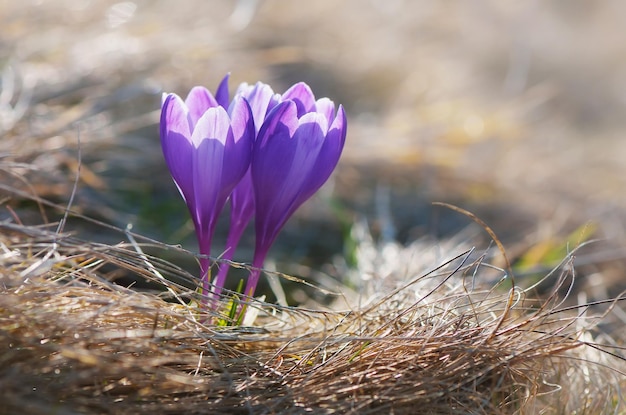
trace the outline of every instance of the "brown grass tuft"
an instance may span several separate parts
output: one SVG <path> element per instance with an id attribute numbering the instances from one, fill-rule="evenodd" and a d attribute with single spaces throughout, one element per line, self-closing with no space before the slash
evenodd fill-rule
<path id="1" fill-rule="evenodd" d="M 167 279 L 193 278 L 171 264 L 143 254 L 132 237 L 130 243 L 111 246 L 90 243 L 43 228 L 3 223 L 0 238 L 2 268 L 0 306 L 0 387 L 4 413 L 54 414 L 103 413 L 119 414 L 238 413 L 342 413 L 447 414 L 620 413 L 626 404 L 620 392 L 626 386 L 623 350 L 609 338 L 594 339 L 591 330 L 603 317 L 589 318 L 583 306 L 566 307 L 557 293 L 572 271 L 567 260 L 560 268 L 553 295 L 543 300 L 532 299 L 518 287 L 507 287 L 508 278 L 499 278 L 487 288 L 478 283 L 480 274 L 507 276 L 501 271 L 485 266 L 485 258 L 471 249 L 384 292 L 375 285 L 390 285 L 394 273 L 367 282 L 374 293 L 359 301 L 346 297 L 350 311 L 326 311 L 281 307 L 255 301 L 259 314 L 253 326 L 219 328 L 202 323 L 208 318 L 184 303 L 195 295 L 192 291 Z M 168 288 L 158 292 L 142 292 L 110 283 L 106 277 L 121 268 Z M 400 274 L 409 275 L 410 263 L 397 261 L 406 267 Z M 405 255 L 416 246 L 399 250 Z"/>

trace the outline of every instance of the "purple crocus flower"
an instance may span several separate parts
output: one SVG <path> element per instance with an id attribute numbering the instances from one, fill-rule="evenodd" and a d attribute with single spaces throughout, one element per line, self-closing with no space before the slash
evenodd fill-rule
<path id="1" fill-rule="evenodd" d="M 160 125 L 161 144 L 165 159 L 174 180 L 189 209 L 196 231 L 200 252 L 203 256 L 200 260 L 200 273 L 203 284 L 203 294 L 207 294 L 209 283 L 208 271 L 210 264 L 209 256 L 213 233 L 217 219 L 233 189 L 240 181 L 250 166 L 252 149 L 255 136 L 254 123 L 251 108 L 243 97 L 235 97 L 228 108 L 227 76 L 216 92 L 216 98 L 204 87 L 194 87 L 184 101 L 175 94 L 164 95 Z"/>
<path id="2" fill-rule="evenodd" d="M 251 171 L 256 207 L 255 225 L 256 239 L 253 265 L 256 269 L 251 272 L 244 293 L 247 297 L 253 295 L 260 276 L 260 270 L 272 244 L 289 217 L 325 183 L 336 166 L 345 142 L 347 124 L 344 110 L 341 104 L 336 112 L 334 103 L 329 98 L 323 98 L 316 101 L 311 89 L 304 83 L 297 83 L 282 95 L 282 102 L 276 105 L 267 116 L 260 130 L 254 145 Z"/>
<path id="3" fill-rule="evenodd" d="M 255 212 L 254 193 L 250 168 L 232 192 L 230 200 L 231 207 L 230 220 L 230 227 L 225 251 L 221 258 L 229 262 L 232 258 L 244 231 Z M 236 96 L 242 96 L 247 100 L 251 108 L 255 126 L 255 130 L 257 134 L 268 112 L 279 103 L 281 99 L 280 95 L 274 93 L 269 85 L 259 82 L 253 86 L 243 83 L 237 89 Z M 215 296 L 220 294 L 225 282 L 229 268 L 228 262 L 224 262 L 220 267 L 214 283 Z M 226 85 L 226 100 L 228 96 L 228 89 Z"/>

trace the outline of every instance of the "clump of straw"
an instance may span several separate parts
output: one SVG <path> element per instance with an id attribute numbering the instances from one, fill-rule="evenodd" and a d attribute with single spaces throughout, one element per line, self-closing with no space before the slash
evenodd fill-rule
<path id="1" fill-rule="evenodd" d="M 573 270 L 566 259 L 556 274 L 553 294 L 545 299 L 531 299 L 525 291 L 511 284 L 508 273 L 486 265 L 486 256 L 468 248 L 430 268 L 423 267 L 429 252 L 425 245 L 368 250 L 364 240 L 360 252 L 361 298 L 340 297 L 347 306 L 335 306 L 330 310 L 282 307 L 255 301 L 251 303 L 259 314 L 252 326 L 218 327 L 208 325 L 209 317 L 187 302 L 195 296 L 192 277 L 173 265 L 145 253 L 130 233 L 126 244 L 106 245 L 87 242 L 46 228 L 3 223 L 0 235 L 0 346 L 3 352 L 0 358 L 1 413 L 56 414 L 100 413 L 107 414 L 249 413 L 264 414 L 335 413 L 453 414 L 618 413 L 625 408 L 626 367 L 621 348 L 609 338 L 594 338 L 590 329 L 603 318 L 586 316 L 586 306 L 566 306 L 558 294 Z M 162 291 L 142 291 L 113 284 L 107 277 L 121 269 L 160 284 Z M 395 268 L 383 258 L 392 258 Z M 451 249 L 442 242 L 441 251 Z"/>

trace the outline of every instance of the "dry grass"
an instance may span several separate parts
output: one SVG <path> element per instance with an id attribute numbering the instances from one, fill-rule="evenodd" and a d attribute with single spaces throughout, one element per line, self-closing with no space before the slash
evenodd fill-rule
<path id="1" fill-rule="evenodd" d="M 351 308 L 343 311 L 280 307 L 255 301 L 259 315 L 252 326 L 219 328 L 202 322 L 212 317 L 185 303 L 195 296 L 194 291 L 168 281 L 176 279 L 192 284 L 194 278 L 168 262 L 143 254 L 133 235 L 126 233 L 129 242 L 112 246 L 92 243 L 58 233 L 54 227 L 31 227 L 3 222 L 0 236 L 2 268 L 0 306 L 0 387 L 4 413 L 55 414 L 102 413 L 120 414 L 237 413 L 342 413 L 447 414 L 622 413 L 625 409 L 626 365 L 621 347 L 606 337 L 593 338 L 593 329 L 604 316 L 591 317 L 587 306 L 567 307 L 557 294 L 572 281 L 571 257 L 542 283 L 553 285 L 553 294 L 545 300 L 533 299 L 512 283 L 503 271 L 487 265 L 487 257 L 468 249 L 428 270 L 425 244 L 373 252 L 362 238 L 361 271 L 368 270 L 360 291 L 366 298 L 338 297 Z M 163 291 L 141 292 L 111 283 L 108 278 L 120 268 L 162 285 Z M 375 274 L 388 265 L 393 260 L 397 267 L 384 274 Z M 441 249 L 447 253 L 451 247 L 441 242 Z M 158 244 L 160 249 L 178 249 Z"/>

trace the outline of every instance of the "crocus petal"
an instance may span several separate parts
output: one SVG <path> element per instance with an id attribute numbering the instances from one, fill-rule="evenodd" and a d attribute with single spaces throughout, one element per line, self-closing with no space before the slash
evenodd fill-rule
<path id="1" fill-rule="evenodd" d="M 271 136 L 262 150 L 255 151 L 252 169 L 257 209 L 257 231 L 260 237 L 272 241 L 290 216 L 307 199 L 300 196 L 303 192 L 309 194 L 304 186 L 310 174 L 315 174 L 317 157 L 323 146 L 325 137 L 324 132 L 327 128 L 326 120 L 324 115 L 315 113 L 308 113 L 300 121 L 301 125 L 290 135 L 288 128 L 283 131 L 278 129 L 281 124 L 277 125 L 277 129 L 268 132 Z M 291 104 L 291 109 L 296 104 Z"/>
<path id="2" fill-rule="evenodd" d="M 216 91 L 215 96 L 218 105 L 228 109 L 229 103 L 229 90 L 228 83 L 230 75 L 231 74 L 227 74 L 222 80 L 219 85 Z"/>
<path id="3" fill-rule="evenodd" d="M 301 82 L 295 84 L 286 91 L 282 96 L 282 100 L 292 100 L 296 103 L 298 110 L 298 117 L 302 117 L 304 114 L 315 110 L 315 98 L 313 93 L 309 86 L 305 83 Z"/>
<path id="4" fill-rule="evenodd" d="M 293 157 L 293 161 L 290 172 L 285 183 L 285 187 L 290 188 L 295 188 L 300 187 L 306 176 L 313 173 L 319 153 L 324 143 L 326 131 L 328 130 L 328 124 L 324 115 L 316 113 L 306 113 L 299 121 L 299 126 L 295 132 L 292 140 L 296 142 L 296 152 Z"/>
<path id="5" fill-rule="evenodd" d="M 237 92 L 247 99 L 251 107 L 255 125 L 255 130 L 258 132 L 265 119 L 267 114 L 278 102 L 280 96 L 274 93 L 272 89 L 269 85 L 258 82 L 253 87 L 243 83 Z"/>
<path id="6" fill-rule="evenodd" d="M 264 214 L 273 203 L 276 196 L 281 192 L 285 178 L 290 171 L 296 149 L 296 144 L 292 138 L 298 125 L 296 104 L 291 101 L 287 101 L 278 105 L 270 114 L 263 125 L 255 143 L 251 171 L 254 185 L 257 208 L 257 217 Z"/>
<path id="7" fill-rule="evenodd" d="M 312 190 L 308 188 L 309 177 L 317 175 L 319 156 L 325 142 L 325 131 L 328 127 L 324 115 L 315 113 L 309 113 L 300 119 L 301 124 L 295 133 L 292 139 L 296 144 L 296 149 L 290 169 L 284 178 L 281 191 L 275 198 L 272 209 L 274 226 L 281 227 L 300 205 L 306 201 L 317 189 Z"/>
<path id="8" fill-rule="evenodd" d="M 302 195 L 306 200 L 313 195 L 328 179 L 334 170 L 338 162 L 344 146 L 345 142 L 347 127 L 347 122 L 344 108 L 340 105 L 334 121 L 325 137 L 323 146 L 318 156 L 315 169 L 315 173 L 308 176 L 307 182 L 303 187 L 307 190 Z"/>
<path id="9" fill-rule="evenodd" d="M 223 158 L 224 170 L 220 187 L 226 199 L 230 195 L 234 187 L 240 182 L 250 165 L 255 135 L 254 125 L 250 108 L 246 100 L 241 97 L 236 97 L 233 102 L 232 118 L 230 124 L 233 132 L 225 143 L 227 150 Z"/>
<path id="10" fill-rule="evenodd" d="M 190 139 L 191 135 L 188 119 L 188 110 L 178 95 L 170 94 L 165 97 L 162 108 L 160 126 L 161 144 L 165 160 L 173 179 L 186 202 L 190 206 L 194 205 L 192 168 L 191 165 L 193 146 Z"/>
<path id="11" fill-rule="evenodd" d="M 191 140 L 196 148 L 206 139 L 215 139 L 220 141 L 224 145 L 229 134 L 233 135 L 230 125 L 231 121 L 226 111 L 223 107 L 217 106 L 218 107 L 209 108 L 199 119 L 191 135 Z"/>
<path id="12" fill-rule="evenodd" d="M 272 241 L 290 216 L 324 184 L 336 166 L 345 140 L 345 113 L 341 105 L 332 126 L 328 127 L 326 114 L 313 112 L 305 114 L 298 121 L 299 125 L 295 131 L 288 129 L 280 130 L 281 125 L 288 124 L 293 114 L 293 105 L 288 102 L 278 105 L 284 111 L 280 119 L 283 123 L 276 123 L 274 129 L 264 126 L 254 151 L 252 168 L 257 210 L 257 238 Z M 269 119 L 270 123 L 277 120 Z"/>
<path id="13" fill-rule="evenodd" d="M 209 110 L 199 120 L 192 138 L 196 144 L 192 166 L 194 185 L 194 195 L 201 227 L 211 229 L 223 206 L 218 199 L 221 188 L 222 171 L 225 145 L 225 135 L 232 134 L 228 121 L 228 117 L 223 107 L 217 107 Z"/>
<path id="14" fill-rule="evenodd" d="M 235 187 L 241 180 L 250 165 L 252 154 L 252 144 L 253 136 L 249 136 L 251 137 L 232 144 L 227 143 L 227 150 L 224 156 L 223 162 L 224 166 L 221 182 L 221 191 L 220 196 L 227 200 Z"/>
<path id="15" fill-rule="evenodd" d="M 234 140 L 238 141 L 243 137 L 247 137 L 251 134 L 254 139 L 255 132 L 254 121 L 252 111 L 248 102 L 240 96 L 236 96 L 231 104 L 231 109 L 229 110 Z"/>
<path id="16" fill-rule="evenodd" d="M 162 135 L 164 130 L 176 132 L 184 136 L 189 137 L 191 136 L 192 126 L 189 122 L 188 117 L 188 108 L 178 95 L 174 94 L 168 94 L 165 98 L 162 106 L 161 121 L 160 127 Z"/>
<path id="17" fill-rule="evenodd" d="M 315 112 L 317 112 L 325 115 L 329 126 L 333 121 L 335 116 L 335 106 L 333 101 L 327 98 L 322 98 L 315 102 Z"/>
<path id="18" fill-rule="evenodd" d="M 222 174 L 222 161 L 224 157 L 224 144 L 218 140 L 203 140 L 194 153 L 193 167 L 194 192 L 196 199 L 196 203 L 202 212 L 213 212 L 220 189 Z M 207 213 L 202 216 L 207 218 Z"/>
<path id="19" fill-rule="evenodd" d="M 254 192 L 251 171 L 250 167 L 244 176 L 234 189 L 231 195 L 231 227 L 234 226 L 237 228 L 246 226 L 254 214 L 255 207 Z"/>
<path id="20" fill-rule="evenodd" d="M 267 144 L 269 138 L 277 131 L 281 131 L 291 137 L 297 128 L 298 127 L 297 108 L 296 104 L 292 101 L 283 101 L 275 106 L 268 114 L 264 122 L 259 131 L 255 145 L 255 151 L 265 151 L 264 148 Z"/>
<path id="21" fill-rule="evenodd" d="M 217 102 L 210 92 L 205 87 L 195 86 L 189 93 L 185 101 L 185 105 L 189 108 L 189 118 L 192 128 L 195 126 L 201 116 L 210 108 L 218 106 Z"/>

